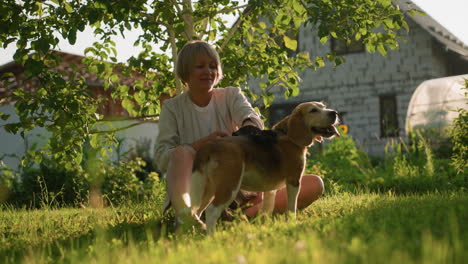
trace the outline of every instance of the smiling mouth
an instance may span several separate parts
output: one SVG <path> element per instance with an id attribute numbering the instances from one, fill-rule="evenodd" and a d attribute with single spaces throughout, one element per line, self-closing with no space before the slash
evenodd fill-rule
<path id="1" fill-rule="evenodd" d="M 336 127 L 333 125 L 331 125 L 331 126 L 323 128 L 313 127 L 311 129 L 312 132 L 326 138 L 329 138 L 335 136 L 340 137 L 340 134 Z"/>

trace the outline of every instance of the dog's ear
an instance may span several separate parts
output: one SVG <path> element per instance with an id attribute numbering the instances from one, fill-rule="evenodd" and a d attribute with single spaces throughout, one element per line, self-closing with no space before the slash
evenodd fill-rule
<path id="1" fill-rule="evenodd" d="M 279 122 L 272 127 L 273 130 L 286 134 L 288 133 L 288 123 L 290 116 L 291 115 L 288 115 Z"/>
<path id="2" fill-rule="evenodd" d="M 302 113 L 299 111 L 292 113 L 291 115 L 288 122 L 288 132 L 287 134 L 292 141 L 296 144 L 300 146 L 307 146 L 311 145 L 313 140 L 311 131 L 309 130 L 311 129 L 306 126 Z"/>

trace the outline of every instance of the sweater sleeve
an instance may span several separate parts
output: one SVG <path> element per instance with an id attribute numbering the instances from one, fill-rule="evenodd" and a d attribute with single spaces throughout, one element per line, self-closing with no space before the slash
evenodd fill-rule
<path id="1" fill-rule="evenodd" d="M 263 129 L 264 125 L 261 119 L 252 107 L 250 103 L 238 87 L 231 87 L 227 88 L 229 92 L 228 101 L 231 111 L 231 115 L 235 126 L 241 127 L 244 120 L 249 119 L 254 123 L 255 123 L 258 128 Z"/>
<path id="2" fill-rule="evenodd" d="M 177 127 L 177 123 L 175 113 L 171 109 L 170 105 L 165 103 L 170 103 L 166 101 L 162 108 L 159 119 L 159 132 L 156 141 L 155 158 L 156 164 L 159 170 L 164 173 L 166 172 L 169 161 L 170 156 L 175 147 L 180 144 L 180 138 Z"/>

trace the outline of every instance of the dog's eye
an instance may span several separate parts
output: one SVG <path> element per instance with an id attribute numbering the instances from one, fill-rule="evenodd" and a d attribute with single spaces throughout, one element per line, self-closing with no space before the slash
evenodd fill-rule
<path id="1" fill-rule="evenodd" d="M 310 111 L 310 113 L 313 113 L 318 112 L 318 109 L 316 108 L 312 108 Z"/>

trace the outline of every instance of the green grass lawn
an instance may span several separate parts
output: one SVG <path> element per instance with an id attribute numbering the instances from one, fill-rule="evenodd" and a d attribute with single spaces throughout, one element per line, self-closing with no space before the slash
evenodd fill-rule
<path id="1" fill-rule="evenodd" d="M 340 193 L 324 197 L 305 210 L 300 212 L 296 220 L 288 220 L 284 215 L 248 221 L 239 213 L 234 222 L 223 222 L 214 236 L 208 237 L 199 233 L 176 235 L 169 231 L 165 224 L 161 224 L 160 205 L 149 202 L 105 209 L 57 209 L 23 210 L 4 208 L 0 211 L 0 263 L 176 263 L 394 263 L 465 263 L 468 259 L 468 231 L 466 227 L 468 220 L 468 194 L 464 191 L 456 191 L 409 195 L 358 193 Z"/>

